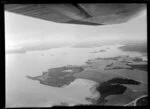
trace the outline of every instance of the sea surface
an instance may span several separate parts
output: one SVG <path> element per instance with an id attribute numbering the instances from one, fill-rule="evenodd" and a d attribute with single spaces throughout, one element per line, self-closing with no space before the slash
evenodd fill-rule
<path id="1" fill-rule="evenodd" d="M 92 104 L 84 98 L 89 97 L 95 97 L 99 96 L 98 93 L 94 93 L 90 90 L 93 85 L 98 84 L 95 82 L 90 80 L 84 79 L 77 79 L 74 81 L 69 85 L 62 88 L 52 87 L 40 84 L 39 81 L 34 81 L 27 78 L 25 77 L 28 75 L 33 76 L 37 76 L 42 75 L 42 72 L 46 71 L 51 68 L 59 67 L 69 65 L 84 65 L 87 60 L 90 59 L 99 57 L 103 58 L 112 57 L 123 55 L 127 55 L 135 57 L 135 56 L 139 57 L 143 57 L 143 59 L 147 59 L 145 56 L 138 52 L 129 52 L 118 49 L 118 47 L 123 45 L 119 45 L 118 44 L 114 45 L 108 45 L 99 47 L 87 48 L 75 48 L 71 47 L 57 48 L 46 50 L 36 51 L 24 53 L 12 54 L 6 54 L 5 58 L 6 62 L 6 80 L 6 107 L 46 107 L 59 104 L 62 103 L 67 103 L 68 105 L 83 104 Z M 101 49 L 105 50 L 105 52 L 101 52 L 93 53 L 91 52 L 103 50 Z"/>

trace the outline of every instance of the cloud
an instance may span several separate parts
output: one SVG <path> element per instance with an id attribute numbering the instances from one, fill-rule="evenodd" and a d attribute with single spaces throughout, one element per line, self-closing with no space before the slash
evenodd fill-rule
<path id="1" fill-rule="evenodd" d="M 6 49 L 6 54 L 10 54 L 23 53 L 35 51 L 43 50 L 47 50 L 55 48 L 59 48 L 69 46 L 67 43 L 52 43 L 40 42 L 42 43 L 36 42 L 38 43 L 33 43 L 35 44 L 28 43 L 28 46 L 26 43 L 26 45 L 19 48 L 15 48 L 15 46 L 13 49 L 13 47 L 9 49 Z"/>

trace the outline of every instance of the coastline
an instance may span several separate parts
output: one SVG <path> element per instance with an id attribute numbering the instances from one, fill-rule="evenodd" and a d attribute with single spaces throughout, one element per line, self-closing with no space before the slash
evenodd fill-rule
<path id="1" fill-rule="evenodd" d="M 123 75 L 122 74 L 121 79 L 125 79 L 126 80 L 121 80 L 125 82 L 117 83 L 112 81 L 111 79 L 116 79 L 114 78 L 119 77 L 120 79 L 119 72 L 111 73 L 108 69 L 107 73 L 105 68 L 109 68 L 112 67 L 112 69 L 112 71 L 118 71 L 116 70 L 118 69 L 114 70 L 116 66 L 114 66 L 114 68 L 111 66 L 116 65 L 120 65 L 118 64 L 113 64 L 109 62 L 110 60 L 114 62 L 127 63 L 126 65 L 130 66 L 130 65 L 134 66 L 131 64 L 128 65 L 129 62 L 128 59 L 133 58 L 133 61 L 129 63 L 138 62 L 146 62 L 139 58 L 135 58 L 128 56 L 116 56 L 118 57 L 102 58 L 98 58 L 87 60 L 85 63 L 85 65 L 79 66 L 70 65 L 61 67 L 48 69 L 48 71 L 43 73 L 41 76 L 34 77 L 26 76 L 30 79 L 35 80 L 39 80 L 41 84 L 48 85 L 54 87 L 65 87 L 77 79 L 81 78 L 82 79 L 93 80 L 91 81 L 97 82 L 98 85 L 92 86 L 95 88 L 93 92 L 99 93 L 99 97 L 93 98 L 85 98 L 90 101 L 91 101 L 92 104 L 101 105 L 105 105 L 106 102 L 107 104 L 107 100 L 105 98 L 110 95 L 119 95 L 123 94 L 128 87 L 128 86 L 123 85 L 129 83 L 125 81 L 130 81 L 134 82 L 131 84 L 136 84 L 136 85 L 140 84 L 141 81 L 136 81 L 130 77 Z M 105 61 L 107 62 L 102 64 L 104 64 L 104 66 L 100 68 L 94 63 L 99 62 L 100 62 L 100 64 L 100 66 L 102 61 L 106 62 Z M 132 70 L 134 69 L 132 68 L 124 68 L 124 66 L 119 66 L 119 69 Z M 102 81 L 96 81 L 96 79 L 89 78 L 93 76 L 93 75 L 101 80 L 102 78 Z M 116 89 L 110 91 L 113 87 L 121 88 L 121 90 L 117 92 Z M 98 72 L 98 70 L 100 70 L 103 72 Z M 100 90 L 97 89 L 101 86 Z M 107 93 L 107 89 L 109 93 L 108 95 Z M 117 76 L 112 76 L 115 74 Z M 106 85 L 101 85 L 104 83 Z M 143 68 L 143 65 L 140 66 Z M 95 76 L 98 75 L 99 75 L 99 77 Z M 97 63 L 98 64 L 99 66 L 99 63 Z M 125 76 L 124 78 L 122 77 Z M 126 60 L 127 58 L 127 62 Z M 145 71 L 147 71 L 146 69 Z M 103 88 L 103 92 L 102 90 Z M 101 76 L 103 77 L 100 77 Z M 111 77 L 108 77 L 109 76 Z M 105 79 L 106 78 L 108 79 Z M 106 87 L 108 88 L 105 88 Z"/>

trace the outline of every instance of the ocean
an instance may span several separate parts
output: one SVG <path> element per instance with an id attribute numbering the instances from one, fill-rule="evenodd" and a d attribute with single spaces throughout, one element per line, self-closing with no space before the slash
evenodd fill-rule
<path id="1" fill-rule="evenodd" d="M 6 95 L 6 107 L 48 107 L 54 105 L 63 103 L 67 103 L 68 105 L 83 104 L 92 104 L 84 98 L 89 97 L 95 97 L 95 98 L 100 95 L 97 93 L 92 93 L 90 90 L 93 85 L 97 84 L 97 83 L 91 80 L 83 79 L 77 79 L 67 86 L 62 88 L 53 87 L 40 84 L 39 81 L 34 81 L 27 78 L 26 77 L 27 75 L 32 76 L 37 76 L 42 75 L 42 72 L 46 72 L 48 69 L 58 67 L 69 65 L 85 65 L 85 62 L 89 59 L 100 57 L 102 58 L 113 57 L 122 55 L 137 56 L 142 56 L 142 54 L 137 52 L 125 52 L 117 48 L 122 45 L 115 45 L 108 45 L 99 47 L 87 48 L 75 48 L 71 47 L 55 48 L 47 50 L 35 51 L 25 53 L 11 54 L 6 54 L 5 58 L 6 62 Z M 102 49 L 106 51 L 104 52 L 92 53 L 92 52 L 101 50 Z"/>

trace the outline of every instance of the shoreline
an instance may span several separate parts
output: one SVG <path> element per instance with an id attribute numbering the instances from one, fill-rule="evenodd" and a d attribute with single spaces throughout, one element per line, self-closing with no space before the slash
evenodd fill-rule
<path id="1" fill-rule="evenodd" d="M 40 83 L 46 85 L 54 87 L 59 87 L 61 88 L 67 86 L 71 83 L 75 81 L 77 79 L 85 79 L 93 81 L 97 83 L 98 84 L 92 87 L 96 89 L 91 89 L 95 91 L 94 92 L 99 93 L 99 97 L 93 98 L 84 98 L 87 100 L 91 101 L 91 104 L 93 101 L 93 104 L 98 105 L 106 105 L 104 104 L 108 101 L 104 98 L 107 98 L 107 96 L 112 95 L 123 94 L 128 87 L 123 85 L 124 84 L 128 84 L 130 80 L 131 84 L 133 84 L 137 85 L 141 83 L 140 81 L 136 81 L 133 79 L 125 77 L 122 76 L 120 79 L 119 75 L 117 79 L 117 76 L 111 77 L 113 75 L 110 75 L 110 78 L 107 78 L 109 75 L 105 75 L 105 73 L 100 72 L 95 72 L 96 73 L 101 76 L 102 75 L 108 79 L 101 78 L 105 79 L 100 82 L 100 83 L 94 79 L 91 79 L 88 74 L 89 73 L 89 74 L 93 74 L 90 72 L 94 72 L 93 66 L 95 61 L 94 60 L 96 59 L 96 63 L 98 61 L 104 60 L 102 61 L 112 60 L 115 62 L 127 62 L 123 60 L 129 59 L 134 57 L 126 56 L 118 56 L 116 57 L 104 58 L 100 58 L 91 59 L 90 64 L 89 62 L 88 64 L 89 60 L 86 61 L 84 65 L 79 66 L 75 65 L 70 65 L 59 67 L 48 69 L 47 72 L 42 73 L 42 75 L 40 76 L 33 77 L 27 76 L 29 79 L 36 80 L 40 81 Z M 110 67 L 114 64 L 111 65 L 107 63 L 103 63 L 107 65 L 103 67 Z M 142 62 L 144 61 L 138 58 L 135 58 L 135 60 L 139 62 L 139 61 L 143 61 Z M 117 60 L 119 59 L 124 59 L 121 61 Z M 86 73 L 88 77 L 84 77 Z M 98 68 L 94 67 L 94 69 L 100 69 Z M 122 70 L 123 69 L 125 68 L 121 66 Z M 89 70 L 90 71 L 87 74 L 87 71 Z M 79 76 L 74 76 L 74 75 L 78 75 Z M 92 69 L 93 70 L 90 70 L 88 69 Z M 101 80 L 100 77 L 99 80 Z M 125 57 L 125 59 L 123 58 Z M 82 76 L 83 74 L 83 78 Z M 120 87 L 120 91 L 119 89 Z"/>

